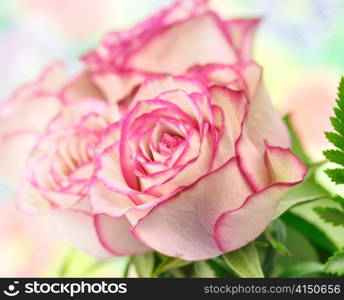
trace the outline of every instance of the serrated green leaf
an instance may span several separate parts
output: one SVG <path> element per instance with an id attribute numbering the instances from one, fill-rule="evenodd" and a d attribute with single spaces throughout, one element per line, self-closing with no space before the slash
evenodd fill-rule
<path id="1" fill-rule="evenodd" d="M 176 269 L 189 264 L 192 262 L 190 261 L 188 261 L 182 260 L 178 258 L 170 257 L 166 256 L 162 262 L 158 266 L 155 270 L 153 276 L 153 277 L 157 277 L 162 273 L 171 270 Z"/>
<path id="2" fill-rule="evenodd" d="M 344 212 L 339 210 L 335 208 L 329 207 L 315 207 L 314 210 L 324 221 L 331 224 L 335 226 L 343 226 L 344 228 Z"/>
<path id="3" fill-rule="evenodd" d="M 335 117 L 330 117 L 330 121 L 332 125 L 332 126 L 337 133 L 341 135 L 343 135 L 344 129 L 344 125 L 341 120 L 340 120 Z"/>
<path id="4" fill-rule="evenodd" d="M 336 163 L 344 167 L 344 77 L 342 77 L 339 84 L 338 91 L 338 98 L 336 101 L 337 105 L 334 109 L 335 117 L 331 117 L 330 120 L 333 127 L 336 132 L 325 132 L 327 139 L 339 150 L 327 150 L 323 151 L 324 156 L 331 162 Z M 337 184 L 344 184 L 344 169 L 335 168 L 325 170 L 325 172 L 330 179 Z"/>
<path id="5" fill-rule="evenodd" d="M 344 152 L 340 151 L 341 150 L 336 150 L 330 149 L 332 150 L 325 150 L 323 153 L 326 158 L 330 161 L 341 165 L 344 166 Z"/>
<path id="6" fill-rule="evenodd" d="M 335 114 L 336 118 L 340 120 L 344 120 L 344 113 L 343 109 L 338 108 L 340 107 L 336 107 L 333 109 Z M 337 105 L 341 104 L 339 103 L 341 102 L 337 101 Z"/>
<path id="7" fill-rule="evenodd" d="M 344 100 L 343 102 L 344 96 L 344 76 L 342 76 L 341 80 L 339 85 L 337 95 L 340 102 L 341 100 L 342 105 L 343 106 L 341 106 L 344 111 Z"/>
<path id="8" fill-rule="evenodd" d="M 244 278 L 263 278 L 264 276 L 261 266 L 257 250 L 253 242 L 243 247 L 234 251 L 224 254 L 223 257 L 225 261 L 228 265 L 239 277 Z"/>
<path id="9" fill-rule="evenodd" d="M 337 184 L 343 184 L 344 182 L 344 169 L 336 168 L 332 169 L 327 169 L 324 171 L 331 180 L 332 181 Z"/>
<path id="10" fill-rule="evenodd" d="M 344 151 L 344 137 L 336 133 L 332 132 L 325 132 L 325 135 L 329 142 L 331 142 L 334 146 L 338 148 L 339 150 Z"/>
<path id="11" fill-rule="evenodd" d="M 334 275 L 340 276 L 344 276 L 344 251 L 339 251 L 329 258 L 325 265 L 324 270 L 327 273 Z"/>
<path id="12" fill-rule="evenodd" d="M 151 277 L 154 269 L 154 257 L 153 253 L 146 253 L 148 254 L 136 255 L 132 257 L 132 261 L 135 267 L 137 273 L 140 278 L 147 278 Z"/>

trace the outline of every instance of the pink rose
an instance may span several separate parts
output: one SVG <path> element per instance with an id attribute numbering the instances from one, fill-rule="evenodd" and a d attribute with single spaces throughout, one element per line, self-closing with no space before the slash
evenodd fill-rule
<path id="1" fill-rule="evenodd" d="M 71 80 L 67 81 L 63 64 L 57 62 L 48 67 L 41 75 L 38 79 L 22 87 L 15 92 L 11 98 L 0 104 L 0 180 L 12 187 L 17 187 L 22 177 L 23 169 L 28 155 L 40 136 L 44 132 L 51 121 L 60 111 L 65 104 L 82 99 L 90 98 L 108 101 L 104 95 L 92 81 L 88 71 L 84 71 L 77 75 Z"/>
<path id="2" fill-rule="evenodd" d="M 61 231 L 81 249 L 90 254 L 102 258 L 118 255 L 128 255 L 155 250 L 168 255 L 190 260 L 206 259 L 239 248 L 257 237 L 272 219 L 282 195 L 305 177 L 306 168 L 289 150 L 289 137 L 285 126 L 273 107 L 263 85 L 261 68 L 252 61 L 251 46 L 257 19 L 224 21 L 207 8 L 206 1 L 187 0 L 178 2 L 130 30 L 110 33 L 96 50 L 85 56 L 86 68 L 71 81 L 49 80 L 55 88 L 46 87 L 44 79 L 34 84 L 34 93 L 25 93 L 24 100 L 9 101 L 0 111 L 0 141 L 5 144 L 7 136 L 20 137 L 19 142 L 26 147 L 25 151 L 11 151 L 1 145 L 0 151 L 8 151 L 1 158 L 0 164 L 8 163 L 8 154 L 18 153 L 23 156 L 22 163 L 26 161 L 25 177 L 18 194 L 20 206 L 24 211 L 47 212 Z M 46 94 L 46 88 L 51 102 L 43 101 L 42 107 L 32 106 L 32 114 L 20 114 L 29 108 L 28 104 Z M 17 133 L 32 127 L 35 135 L 29 145 Z M 12 124 L 12 119 L 26 121 Z M 47 114 L 44 104 L 52 111 Z M 44 116 L 42 122 L 36 116 Z"/>
<path id="3" fill-rule="evenodd" d="M 286 128 L 272 107 L 261 80 L 261 70 L 255 63 L 249 63 L 238 67 L 215 65 L 192 71 L 194 77 L 180 76 L 150 76 L 141 86 L 123 117 L 108 127 L 99 146 L 96 161 L 96 173 L 90 188 L 90 194 L 93 210 L 117 218 L 126 215 L 132 224 L 131 232 L 141 241 L 159 252 L 189 260 L 205 259 L 240 248 L 260 235 L 273 217 L 281 197 L 288 189 L 301 181 L 307 169 L 288 149 L 289 139 Z M 112 237 L 105 232 L 100 232 L 107 243 L 111 243 Z M 229 87 L 245 86 L 245 90 L 235 90 Z M 227 73 L 234 73 L 231 78 Z"/>
<path id="4" fill-rule="evenodd" d="M 99 226 L 94 223 L 95 215 L 90 208 L 90 202 L 88 198 L 89 183 L 94 171 L 93 157 L 102 132 L 117 116 L 112 107 L 107 106 L 105 102 L 91 99 L 84 99 L 64 106 L 60 114 L 56 116 L 48 126 L 46 132 L 42 135 L 33 149 L 27 162 L 24 182 L 19 191 L 19 204 L 21 209 L 28 212 L 44 212 L 50 215 L 57 228 L 79 248 L 88 253 L 99 258 L 108 258 L 114 255 L 124 255 L 143 252 L 149 250 L 133 237 L 128 231 L 130 224 L 125 217 L 115 219 L 102 215 L 96 218 L 106 223 L 106 228 L 101 230 L 108 230 L 117 245 L 115 251 L 108 245 L 103 246 L 97 232 Z"/>

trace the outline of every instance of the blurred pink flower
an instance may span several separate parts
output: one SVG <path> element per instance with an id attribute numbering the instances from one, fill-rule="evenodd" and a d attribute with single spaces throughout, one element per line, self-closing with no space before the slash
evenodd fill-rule
<path id="1" fill-rule="evenodd" d="M 283 113 L 290 113 L 291 121 L 296 130 L 305 149 L 312 159 L 318 161 L 324 159 L 322 151 L 331 147 L 323 132 L 332 130 L 329 118 L 334 115 L 333 110 L 337 92 L 337 87 L 339 80 L 339 75 L 334 72 L 320 69 L 302 74 L 291 80 L 290 91 L 282 101 L 282 108 Z"/>
<path id="2" fill-rule="evenodd" d="M 115 6 L 110 2 L 120 2 L 116 0 L 66 0 L 19 0 L 23 6 L 25 12 L 31 14 L 34 19 L 44 19 L 45 22 L 50 22 L 56 28 L 60 30 L 62 34 L 69 36 L 74 39 L 84 39 L 101 32 L 109 21 L 110 17 L 115 17 L 116 13 L 116 10 L 110 10 Z"/>

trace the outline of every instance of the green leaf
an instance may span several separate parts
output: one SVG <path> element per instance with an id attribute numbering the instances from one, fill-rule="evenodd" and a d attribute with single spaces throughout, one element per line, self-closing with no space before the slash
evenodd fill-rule
<path id="1" fill-rule="evenodd" d="M 327 150 L 323 151 L 324 156 L 330 161 L 341 165 L 344 166 L 344 152 L 343 152 L 339 150 L 335 150 L 331 149 L 332 150 Z"/>
<path id="2" fill-rule="evenodd" d="M 290 115 L 288 114 L 284 117 L 284 121 L 289 131 L 289 132 L 291 139 L 291 148 L 296 155 L 307 165 L 310 166 L 312 163 L 310 159 L 304 150 L 300 140 L 297 134 L 295 129 L 293 127 L 292 123 L 290 119 Z"/>
<path id="3" fill-rule="evenodd" d="M 284 221 L 290 226 L 294 228 L 306 236 L 317 245 L 331 253 L 337 250 L 336 246 L 327 236 L 327 235 L 316 226 L 303 218 L 294 214 L 290 212 L 287 212 L 280 218 Z"/>
<path id="4" fill-rule="evenodd" d="M 336 133 L 332 132 L 325 132 L 325 135 L 329 142 L 331 143 L 339 149 L 339 150 L 344 151 L 344 141 L 343 136 L 340 135 Z"/>
<path id="5" fill-rule="evenodd" d="M 335 114 L 337 120 L 344 120 L 344 112 L 343 107 L 341 108 L 337 107 L 336 106 L 333 110 Z M 338 132 L 339 135 L 343 135 L 343 132 Z M 339 107 L 340 102 L 338 101 L 336 102 Z"/>
<path id="6" fill-rule="evenodd" d="M 338 88 L 338 92 L 337 107 L 334 108 L 335 117 L 331 117 L 330 120 L 333 127 L 336 132 L 325 132 L 325 134 L 330 143 L 334 145 L 338 149 L 336 150 L 332 149 L 323 151 L 324 156 L 331 162 L 338 164 L 344 167 L 344 77 L 342 77 Z M 344 168 L 325 169 L 325 172 L 330 179 L 337 184 L 344 184 Z"/>
<path id="7" fill-rule="evenodd" d="M 320 262 L 318 252 L 313 243 L 305 236 L 298 231 L 291 227 L 287 225 L 286 228 L 286 239 L 285 244 L 291 254 L 290 256 L 278 255 L 275 263 L 274 272 L 271 273 L 269 277 L 278 277 L 286 272 L 291 268 L 299 264 L 306 262 Z"/>
<path id="8" fill-rule="evenodd" d="M 171 270 L 176 269 L 182 267 L 191 263 L 191 261 L 187 261 L 172 257 L 165 256 L 164 260 L 161 262 L 155 270 L 153 276 L 153 277 L 157 277 L 162 273 Z"/>
<path id="9" fill-rule="evenodd" d="M 207 262 L 209 266 L 210 266 L 214 273 L 216 278 L 235 277 L 235 275 L 232 271 L 228 266 L 226 262 L 220 257 L 217 258 L 209 259 L 208 258 Z"/>
<path id="10" fill-rule="evenodd" d="M 324 171 L 327 175 L 334 183 L 339 184 L 343 184 L 344 182 L 344 169 L 340 168 L 335 168 L 331 169 L 327 169 Z"/>
<path id="11" fill-rule="evenodd" d="M 69 271 L 72 262 L 77 252 L 74 248 L 71 248 L 67 254 L 64 260 L 63 261 L 58 273 L 58 277 L 67 277 L 68 269 Z"/>
<path id="12" fill-rule="evenodd" d="M 342 196 L 337 195 L 332 198 L 340 205 L 343 210 L 344 210 L 344 198 L 340 197 Z"/>
<path id="13" fill-rule="evenodd" d="M 312 209 L 326 222 L 331 224 L 335 226 L 343 226 L 344 228 L 344 212 L 339 210 L 335 208 L 329 207 L 316 207 Z"/>
<path id="14" fill-rule="evenodd" d="M 225 261 L 228 265 L 239 277 L 246 278 L 263 278 L 264 276 L 260 263 L 259 257 L 254 243 L 250 243 L 244 247 L 234 251 L 224 254 L 223 257 Z"/>
<path id="15" fill-rule="evenodd" d="M 303 277 L 314 274 L 323 272 L 324 265 L 318 262 L 302 262 L 300 263 L 295 265 L 289 268 L 279 275 L 279 277 Z"/>
<path id="16" fill-rule="evenodd" d="M 344 247 L 344 228 L 340 226 L 334 226 L 326 222 L 322 219 L 319 216 L 312 208 L 319 206 L 324 207 L 333 207 L 339 209 L 341 209 L 340 205 L 334 200 L 328 197 L 298 205 L 290 209 L 288 212 L 281 216 L 281 219 L 308 238 L 318 246 L 330 253 L 340 250 Z M 330 182 L 328 178 L 322 170 L 319 170 L 319 173 Z M 288 215 L 285 219 L 285 215 Z"/>
<path id="17" fill-rule="evenodd" d="M 133 261 L 132 257 L 129 257 L 127 263 L 125 265 L 123 272 L 123 278 L 127 278 L 129 277 L 129 273 L 131 265 Z"/>
<path id="18" fill-rule="evenodd" d="M 342 121 L 339 119 L 335 117 L 330 117 L 330 121 L 332 126 L 337 133 L 342 136 L 343 136 L 344 128 L 344 126 L 343 121 Z"/>
<path id="19" fill-rule="evenodd" d="M 211 266 L 210 266 L 206 260 L 204 261 L 198 261 L 194 262 L 194 277 L 199 278 L 213 278 L 216 276 L 215 272 Z"/>
<path id="20" fill-rule="evenodd" d="M 287 228 L 284 222 L 280 219 L 276 219 L 271 222 L 264 233 L 263 238 L 267 241 L 269 246 L 266 250 L 264 255 L 261 260 L 262 262 L 263 271 L 266 277 L 271 277 L 276 271 L 277 266 L 276 263 L 279 256 L 289 255 L 289 251 L 285 245 L 287 240 Z M 259 251 L 259 248 L 256 249 Z"/>
<path id="21" fill-rule="evenodd" d="M 284 255 L 290 255 L 290 253 L 289 251 L 284 244 L 283 244 L 274 237 L 269 228 L 267 228 L 264 232 L 264 236 L 270 244 L 279 254 Z"/>
<path id="22" fill-rule="evenodd" d="M 135 266 L 136 271 L 139 277 L 142 278 L 147 278 L 152 277 L 152 275 L 154 268 L 154 257 L 153 253 L 147 253 L 149 254 L 136 255 L 132 257 L 132 261 Z"/>
<path id="23" fill-rule="evenodd" d="M 339 251 L 329 258 L 325 265 L 324 270 L 327 273 L 334 275 L 340 276 L 344 276 L 344 251 Z"/>

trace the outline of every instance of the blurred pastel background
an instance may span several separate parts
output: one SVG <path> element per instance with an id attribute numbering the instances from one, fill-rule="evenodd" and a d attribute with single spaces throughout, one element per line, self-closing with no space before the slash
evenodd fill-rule
<path id="1" fill-rule="evenodd" d="M 292 113 L 292 120 L 310 156 L 315 160 L 322 160 L 321 152 L 327 145 L 322 132 L 330 128 L 328 120 L 335 99 L 337 82 L 344 71 L 344 0 L 212 0 L 210 2 L 213 8 L 226 18 L 233 17 L 262 16 L 264 19 L 257 34 L 255 53 L 256 60 L 264 66 L 266 83 L 274 103 L 281 113 Z M 71 74 L 81 67 L 77 57 L 93 47 L 108 30 L 125 28 L 141 20 L 172 1 L 166 0 L 0 0 L 0 74 L 1 90 L 0 99 L 5 100 L 20 85 L 35 78 L 46 64 L 58 59 L 65 62 Z M 112 262 L 100 266 L 91 258 L 79 253 L 73 253 L 68 244 L 59 237 L 44 218 L 27 216 L 15 210 L 12 191 L 0 184 L 0 276 L 121 276 L 121 271 L 125 263 L 125 259 L 117 259 Z M 68 261 L 72 261 L 68 270 L 64 267 Z"/>

